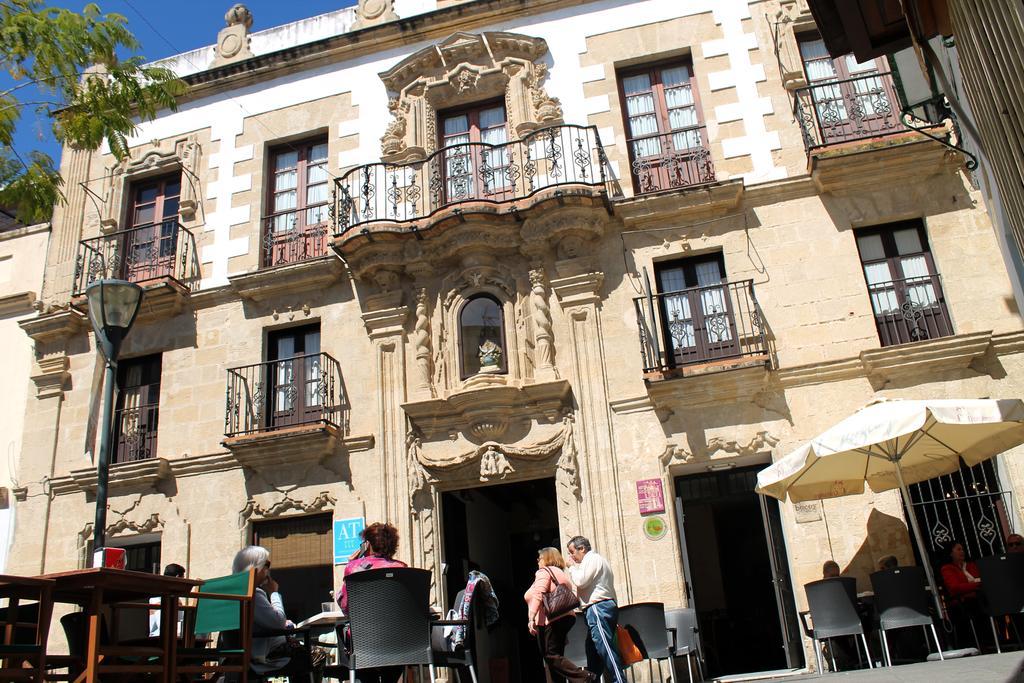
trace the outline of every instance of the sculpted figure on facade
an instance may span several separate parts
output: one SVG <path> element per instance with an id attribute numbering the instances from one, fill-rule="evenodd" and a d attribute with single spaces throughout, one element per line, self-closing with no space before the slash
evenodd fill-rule
<path id="1" fill-rule="evenodd" d="M 501 478 L 515 471 L 504 454 L 492 444 L 487 446 L 486 450 L 482 453 L 480 463 L 480 481 L 485 482 L 495 478 Z"/>

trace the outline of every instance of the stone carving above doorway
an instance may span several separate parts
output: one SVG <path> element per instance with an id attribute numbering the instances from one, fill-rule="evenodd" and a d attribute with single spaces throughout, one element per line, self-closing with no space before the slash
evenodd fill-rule
<path id="1" fill-rule="evenodd" d="M 425 487 L 428 480 L 432 481 L 443 474 L 447 482 L 457 477 L 456 471 L 463 470 L 463 478 L 477 477 L 480 482 L 500 481 L 523 470 L 534 469 L 541 465 L 550 470 L 551 460 L 558 456 L 554 464 L 558 480 L 571 491 L 578 492 L 579 484 L 578 465 L 572 413 L 566 413 L 558 424 L 539 429 L 540 434 L 533 439 L 510 443 L 487 441 L 469 450 L 459 452 L 444 443 L 424 443 L 420 437 L 411 432 L 407 443 L 410 468 L 419 473 L 413 477 L 416 483 L 411 485 L 411 492 L 414 496 Z"/>
<path id="2" fill-rule="evenodd" d="M 263 503 L 253 498 L 249 499 L 238 515 L 238 528 L 244 528 L 251 520 L 267 519 L 280 517 L 292 511 L 296 514 L 310 513 L 330 509 L 337 503 L 337 499 L 327 491 L 322 491 L 307 501 L 291 497 L 291 492 L 286 493 L 276 492 L 269 494 L 264 498 L 273 498 L 273 503 L 266 499 Z"/>
<path id="3" fill-rule="evenodd" d="M 559 99 L 548 94 L 544 85 L 548 72 L 544 57 L 549 51 L 544 39 L 520 34 L 501 32 L 485 32 L 478 34 L 458 32 L 438 43 L 420 50 L 380 75 L 391 96 L 389 109 L 394 117 L 381 140 L 383 161 L 400 162 L 421 159 L 437 149 L 437 111 L 492 99 L 501 99 L 505 104 L 510 130 L 518 138 L 532 130 L 562 122 L 562 111 Z"/>

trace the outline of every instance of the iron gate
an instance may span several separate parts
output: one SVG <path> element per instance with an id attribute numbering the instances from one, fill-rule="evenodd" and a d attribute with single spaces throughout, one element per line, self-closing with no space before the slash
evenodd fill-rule
<path id="1" fill-rule="evenodd" d="M 973 558 L 991 555 L 1005 551 L 1005 537 L 1014 530 L 1008 511 L 1012 510 L 1011 492 L 1003 489 L 1000 483 L 995 458 L 968 468 L 962 461 L 959 471 L 909 486 L 914 511 L 926 539 L 931 562 L 936 565 L 948 561 L 947 552 L 950 541 L 962 542 L 967 556 Z"/>

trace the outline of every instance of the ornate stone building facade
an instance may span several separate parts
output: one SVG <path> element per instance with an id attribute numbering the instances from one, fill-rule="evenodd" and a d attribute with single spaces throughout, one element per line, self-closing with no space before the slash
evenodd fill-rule
<path id="1" fill-rule="evenodd" d="M 84 566 L 90 540 L 102 370 L 85 314 L 84 288 L 102 274 L 134 279 L 146 287 L 143 310 L 125 345 L 117 379 L 108 535 L 144 569 L 175 560 L 202 578 L 227 573 L 232 554 L 246 542 L 266 543 L 294 612 L 319 603 L 342 574 L 331 550 L 332 522 L 390 520 L 401 530 L 401 559 L 433 570 L 435 601 L 445 606 L 473 561 L 493 576 L 509 615 L 488 656 L 490 680 L 538 680 L 516 611 L 538 547 L 586 534 L 615 567 L 621 601 L 696 606 L 714 674 L 805 666 L 796 618 L 806 584 L 830 557 L 864 581 L 882 555 L 913 561 L 901 504 L 893 492 L 798 506 L 762 502 L 752 493 L 755 471 L 874 398 L 1020 396 L 1024 333 L 989 222 L 960 156 L 899 124 L 887 64 L 826 59 L 803 2 L 726 0 L 367 2 L 357 7 L 255 34 L 246 8 L 232 7 L 217 44 L 166 60 L 193 86 L 180 109 L 142 126 L 126 163 L 108 154 L 66 150 L 62 165 L 70 198 L 55 214 L 40 316 L 21 325 L 35 343 L 35 363 L 18 476 L 18 523 L 10 572 L 35 573 Z M 1024 468 L 1005 455 L 992 466 L 935 484 L 959 492 L 969 480 L 986 504 L 965 513 L 917 493 L 934 536 L 970 534 L 978 553 L 1018 525 Z M 733 652 L 731 642 L 766 644 Z"/>

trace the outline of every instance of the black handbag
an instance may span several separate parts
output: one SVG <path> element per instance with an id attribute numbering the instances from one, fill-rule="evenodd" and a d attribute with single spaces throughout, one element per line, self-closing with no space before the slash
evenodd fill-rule
<path id="1" fill-rule="evenodd" d="M 580 607 L 580 600 L 568 585 L 562 584 L 558 582 L 553 573 L 549 568 L 545 568 L 548 572 L 556 587 L 542 595 L 542 600 L 546 614 L 549 621 L 556 619 L 569 613 Z"/>

